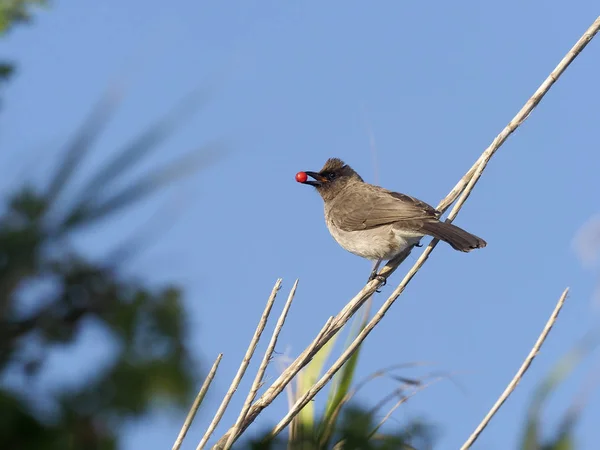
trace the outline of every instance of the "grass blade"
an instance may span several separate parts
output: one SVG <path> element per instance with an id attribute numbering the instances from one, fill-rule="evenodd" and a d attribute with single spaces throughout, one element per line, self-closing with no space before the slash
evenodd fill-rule
<path id="1" fill-rule="evenodd" d="M 131 167 L 147 155 L 172 134 L 174 130 L 192 116 L 204 102 L 206 96 L 201 92 L 196 92 L 186 98 L 176 106 L 172 112 L 155 123 L 139 135 L 91 179 L 82 190 L 82 195 L 79 202 L 83 203 L 91 198 L 101 189 L 121 176 Z"/>
<path id="2" fill-rule="evenodd" d="M 91 147 L 93 143 L 100 134 L 107 124 L 109 119 L 122 97 L 120 90 L 113 88 L 107 92 L 94 109 L 89 117 L 80 128 L 78 133 L 69 146 L 56 171 L 49 184 L 47 195 L 48 208 L 52 205 L 60 195 L 71 178 L 75 170 Z"/>
<path id="3" fill-rule="evenodd" d="M 213 145 L 204 147 L 183 157 L 177 161 L 144 177 L 111 197 L 94 205 L 79 204 L 74 208 L 65 221 L 64 228 L 68 228 L 85 225 L 92 221 L 100 220 L 132 204 L 141 200 L 157 190 L 174 181 L 181 179 L 194 173 L 201 167 L 210 164 L 216 155 L 214 149 L 218 147 Z"/>
<path id="4" fill-rule="evenodd" d="M 318 379 L 327 360 L 335 344 L 336 338 L 334 337 L 324 346 L 316 354 L 309 364 L 298 374 L 297 379 L 298 385 L 295 397 L 300 398 L 305 392 L 309 390 Z M 306 432 L 313 437 L 315 429 L 315 412 L 314 403 L 310 402 L 301 410 L 294 420 L 293 427 L 300 433 L 302 433 L 302 438 Z"/>

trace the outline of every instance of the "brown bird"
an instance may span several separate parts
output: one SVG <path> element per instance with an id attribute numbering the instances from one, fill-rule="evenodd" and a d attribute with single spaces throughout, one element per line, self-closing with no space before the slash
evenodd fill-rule
<path id="1" fill-rule="evenodd" d="M 330 158 L 319 172 L 299 172 L 296 176 L 297 182 L 314 186 L 324 201 L 325 220 L 330 233 L 343 248 L 352 253 L 375 262 L 369 279 L 376 277 L 377 271 L 382 261 L 391 259 L 409 247 L 417 245 L 423 236 L 428 235 L 448 243 L 455 249 L 464 252 L 485 247 L 486 241 L 452 224 L 439 221 L 441 213 L 428 204 L 413 197 L 366 183 L 351 167 L 338 158 Z M 315 180 L 308 181 L 308 175 Z"/>

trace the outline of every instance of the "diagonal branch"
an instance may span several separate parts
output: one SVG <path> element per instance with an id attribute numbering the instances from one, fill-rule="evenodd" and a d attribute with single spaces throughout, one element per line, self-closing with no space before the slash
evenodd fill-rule
<path id="1" fill-rule="evenodd" d="M 278 292 L 281 288 L 282 280 L 281 278 L 276 281 L 250 343 L 240 366 L 233 380 L 212 421 L 197 447 L 197 450 L 202 450 L 222 417 L 240 383 L 253 355 L 260 338 L 265 327 L 271 310 Z"/>
<path id="2" fill-rule="evenodd" d="M 215 375 L 223 355 L 221 352 L 217 357 L 210 371 L 202 385 L 200 390 L 188 414 L 172 449 L 173 450 L 179 450 L 197 412 L 215 376 Z"/>
<path id="3" fill-rule="evenodd" d="M 455 218 L 477 182 L 490 159 L 511 134 L 523 123 L 566 69 L 597 33 L 600 28 L 600 17 L 598 17 L 517 114 L 494 140 L 438 207 L 441 211 L 445 211 L 460 195 L 461 197 L 448 217 L 448 222 Z M 293 378 L 312 358 L 345 324 L 382 283 L 378 278 L 369 282 L 335 317 L 330 318 L 317 337 L 296 359 L 252 406 L 241 426 L 240 433 L 244 431 L 254 420 L 283 390 Z M 401 293 L 427 259 L 438 241 L 434 239 L 426 249 L 396 289 L 365 328 L 334 365 L 339 367 L 348 359 Z M 411 251 L 407 251 L 390 261 L 379 273 L 386 280 Z M 297 401 L 297 405 L 306 404 L 319 390 L 314 388 L 309 391 L 312 395 L 306 395 Z M 221 450 L 230 436 L 228 431 L 213 448 Z"/>
<path id="4" fill-rule="evenodd" d="M 489 423 L 493 417 L 517 386 L 530 366 L 533 360 L 537 355 L 540 349 L 557 319 L 569 292 L 569 288 L 566 288 L 559 299 L 551 315 L 536 342 L 530 352 L 513 378 L 491 409 L 465 443 L 461 446 L 461 450 L 465 450 L 471 447 L 481 433 Z"/>
<path id="5" fill-rule="evenodd" d="M 223 450 L 228 450 L 233 444 L 235 440 L 238 436 L 241 425 L 256 396 L 258 391 L 263 383 L 263 379 L 267 366 L 270 361 L 273 354 L 278 337 L 281 331 L 295 295 L 298 284 L 298 280 L 296 280 L 292 288 L 272 334 L 271 340 L 264 355 L 248 395 L 232 431 L 226 444 Z"/>

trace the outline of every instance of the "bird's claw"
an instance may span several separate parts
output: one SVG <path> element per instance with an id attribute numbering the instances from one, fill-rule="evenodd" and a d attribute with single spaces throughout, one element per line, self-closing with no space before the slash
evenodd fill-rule
<path id="1" fill-rule="evenodd" d="M 416 246 L 414 247 L 420 247 L 418 248 L 423 247 L 423 244 L 419 243 L 418 243 L 414 245 Z"/>
<path id="2" fill-rule="evenodd" d="M 380 282 L 381 283 L 380 288 L 385 286 L 387 283 L 387 282 L 386 278 L 380 275 L 374 275 L 371 280 L 375 280 L 374 279 Z M 380 289 L 376 289 L 375 292 L 377 293 L 381 293 L 381 291 Z"/>

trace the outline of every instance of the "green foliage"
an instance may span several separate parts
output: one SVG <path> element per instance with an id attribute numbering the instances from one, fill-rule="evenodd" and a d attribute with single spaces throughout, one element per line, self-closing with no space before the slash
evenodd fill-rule
<path id="1" fill-rule="evenodd" d="M 304 395 L 319 379 L 324 366 L 335 344 L 336 339 L 335 335 L 331 340 L 326 343 L 317 353 L 306 367 L 297 374 L 296 379 L 297 390 L 293 392 L 292 398 L 293 402 Z M 315 407 L 313 402 L 309 402 L 292 421 L 290 425 L 291 430 L 290 437 L 300 439 L 303 435 L 315 437 L 318 428 L 315 423 L 316 419 L 316 414 Z"/>
<path id="2" fill-rule="evenodd" d="M 317 437 L 308 433 L 299 433 L 291 440 L 280 437 L 272 438 L 265 437 L 249 442 L 246 448 L 250 450 L 276 450 L 281 449 L 302 450 L 413 450 L 411 449 L 426 450 L 432 448 L 434 440 L 433 430 L 431 426 L 421 421 L 417 421 L 405 426 L 401 427 L 401 431 L 397 431 L 393 433 L 378 433 L 373 435 L 372 431 L 376 426 L 376 418 L 372 412 L 356 406 L 346 406 L 343 411 L 332 434 L 332 444 L 320 442 Z"/>
<path id="3" fill-rule="evenodd" d="M 325 416 L 318 431 L 318 435 L 321 442 L 326 445 L 332 440 L 332 432 L 345 403 L 349 401 L 351 394 L 351 389 L 357 367 L 361 349 L 360 345 L 346 363 L 342 367 L 340 371 L 334 376 L 332 385 L 330 389 L 326 405 Z M 354 318 L 351 329 L 345 344 L 346 349 L 364 328 L 369 319 L 370 304 L 372 301 L 372 297 L 367 300 L 363 307 L 362 316 L 358 315 Z"/>
<path id="4" fill-rule="evenodd" d="M 7 81 L 13 73 L 14 71 L 14 67 L 12 64 L 5 62 L 0 62 L 0 83 Z"/>
<path id="5" fill-rule="evenodd" d="M 408 444 L 416 439 L 420 445 L 430 444 L 432 428 L 422 422 L 416 422 L 403 426 L 397 434 L 385 434 L 379 433 L 391 413 L 410 396 L 400 387 L 387 396 L 370 410 L 362 410 L 350 404 L 357 391 L 376 378 L 386 375 L 406 385 L 418 388 L 420 383 L 390 374 L 395 366 L 374 373 L 356 385 L 354 381 L 359 357 L 360 346 L 334 377 L 324 409 L 324 413 L 319 418 L 314 402 L 309 402 L 291 422 L 287 438 L 264 438 L 251 444 L 251 449 L 291 448 L 301 450 L 324 449 L 406 449 L 413 448 Z M 318 352 L 310 362 L 296 377 L 295 389 L 289 388 L 290 407 L 312 387 L 320 378 L 337 339 L 334 337 Z M 356 316 L 344 347 L 347 348 L 357 335 L 361 332 L 368 320 L 369 307 L 365 307 L 361 316 Z M 388 402 L 394 399 L 399 400 L 385 417 L 376 423 L 375 417 Z"/>
<path id="6" fill-rule="evenodd" d="M 0 0 L 0 38 L 4 35 L 14 26 L 18 24 L 31 22 L 31 8 L 42 6 L 47 4 L 47 0 Z M 7 61 L 0 61 L 0 85 L 10 79 L 15 70 L 14 63 Z"/>
<path id="7" fill-rule="evenodd" d="M 119 424 L 128 419 L 142 418 L 153 405 L 188 406 L 197 373 L 185 344 L 187 328 L 180 290 L 174 286 L 155 286 L 124 275 L 118 261 L 93 261 L 73 246 L 72 236 L 98 226 L 101 222 L 136 204 L 167 184 L 193 172 L 206 163 L 209 152 L 202 149 L 127 184 L 127 172 L 159 145 L 198 104 L 199 96 L 191 96 L 176 110 L 144 132 L 89 179 L 82 189 L 76 189 L 72 182 L 90 149 L 108 120 L 118 101 L 113 94 L 103 99 L 68 147 L 46 186 L 41 188 L 28 183 L 9 195 L 0 211 L 0 334 L 0 441 L 4 449 L 115 449 L 118 445 Z M 75 348 L 80 342 L 83 330 L 91 324 L 105 333 L 107 342 L 116 343 L 116 352 L 108 362 L 98 363 L 93 376 L 75 385 L 67 385 L 33 397 L 26 387 L 44 378 L 48 357 L 57 349 Z M 73 370 L 69 367 L 63 367 L 65 375 Z M 130 249 L 127 243 L 121 253 Z"/>
<path id="8" fill-rule="evenodd" d="M 0 35 L 5 34 L 11 27 L 20 23 L 29 22 L 31 19 L 31 11 L 32 7 L 39 7 L 47 4 L 47 0 L 0 0 Z"/>

